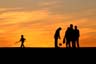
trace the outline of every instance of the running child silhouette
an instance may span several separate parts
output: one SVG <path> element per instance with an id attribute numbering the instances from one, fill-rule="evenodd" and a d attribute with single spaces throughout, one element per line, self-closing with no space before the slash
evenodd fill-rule
<path id="1" fill-rule="evenodd" d="M 24 48 L 24 43 L 26 39 L 25 40 L 24 35 L 21 35 L 20 41 L 17 42 L 21 42 L 21 46 L 19 47 Z"/>

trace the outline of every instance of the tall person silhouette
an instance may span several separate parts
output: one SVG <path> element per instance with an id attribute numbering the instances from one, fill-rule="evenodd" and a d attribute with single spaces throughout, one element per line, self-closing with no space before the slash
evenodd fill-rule
<path id="1" fill-rule="evenodd" d="M 73 24 L 70 24 L 70 27 L 68 27 L 65 33 L 64 40 L 63 38 L 63 43 L 67 42 L 66 43 L 66 48 L 70 48 L 71 47 L 71 43 L 75 42 L 74 41 L 74 37 L 73 39 L 74 35 L 74 33 Z"/>
<path id="2" fill-rule="evenodd" d="M 69 40 L 70 36 L 69 31 L 70 31 L 70 27 L 68 27 L 65 33 L 64 40 L 63 38 L 63 43 L 67 42 L 66 43 L 66 48 L 69 48 L 70 46 L 70 38 Z"/>
<path id="3" fill-rule="evenodd" d="M 62 39 L 60 37 L 60 32 L 62 29 L 60 26 L 56 31 L 54 36 L 55 42 L 55 48 L 58 48 L 58 39 Z"/>
<path id="4" fill-rule="evenodd" d="M 21 40 L 20 38 L 21 44 L 21 48 L 25 47 L 24 46 L 24 43 L 26 39 L 25 40 L 24 35 L 21 35 Z"/>
<path id="5" fill-rule="evenodd" d="M 76 44 L 79 49 L 79 42 L 80 32 L 78 28 L 76 27 L 78 26 L 75 26 L 74 33 L 74 38 L 75 46 L 76 48 Z"/>

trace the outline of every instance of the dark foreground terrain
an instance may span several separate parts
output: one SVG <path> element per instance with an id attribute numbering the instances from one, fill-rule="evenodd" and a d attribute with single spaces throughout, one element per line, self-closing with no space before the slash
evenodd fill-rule
<path id="1" fill-rule="evenodd" d="M 18 47 L 0 47 L 0 49 L 96 49 L 96 47 L 86 47 L 74 48 L 60 48 L 48 47 L 26 47 L 22 48 Z"/>

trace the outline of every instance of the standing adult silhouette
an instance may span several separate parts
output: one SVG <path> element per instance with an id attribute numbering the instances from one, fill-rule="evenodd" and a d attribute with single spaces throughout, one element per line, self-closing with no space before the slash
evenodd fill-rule
<path id="1" fill-rule="evenodd" d="M 71 47 L 71 43 L 75 42 L 74 41 L 74 37 L 73 39 L 74 35 L 74 33 L 73 24 L 70 24 L 70 27 L 68 27 L 65 33 L 64 40 L 63 38 L 63 43 L 66 43 L 66 48 L 70 48 Z M 73 44 L 72 46 L 74 46 Z"/>
<path id="2" fill-rule="evenodd" d="M 58 48 L 58 39 L 62 39 L 60 37 L 60 32 L 62 29 L 60 26 L 56 31 L 54 36 L 55 42 L 55 48 Z"/>
<path id="3" fill-rule="evenodd" d="M 63 43 L 67 42 L 66 43 L 66 48 L 70 47 L 70 43 L 69 36 L 70 38 L 69 32 L 70 28 L 68 27 L 65 33 L 64 40 L 63 38 Z"/>
<path id="4" fill-rule="evenodd" d="M 79 42 L 80 32 L 78 28 L 76 27 L 78 26 L 73 27 L 75 28 L 74 31 L 74 38 L 75 48 L 77 46 L 79 49 Z"/>

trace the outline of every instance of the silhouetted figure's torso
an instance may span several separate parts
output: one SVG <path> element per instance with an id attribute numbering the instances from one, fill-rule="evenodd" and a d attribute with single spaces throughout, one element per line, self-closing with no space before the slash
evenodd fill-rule
<path id="1" fill-rule="evenodd" d="M 60 32 L 61 28 L 58 28 L 55 33 L 54 37 L 55 41 L 55 48 L 58 48 L 58 39 L 60 39 Z"/>

